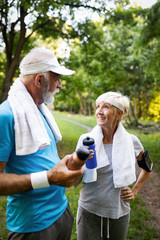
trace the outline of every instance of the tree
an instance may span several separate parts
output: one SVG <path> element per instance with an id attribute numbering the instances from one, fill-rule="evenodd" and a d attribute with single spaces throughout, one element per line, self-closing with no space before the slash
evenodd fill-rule
<path id="1" fill-rule="evenodd" d="M 102 93 L 108 91 L 119 91 L 130 97 L 131 101 L 132 118 L 130 118 L 130 124 L 134 123 L 137 125 L 140 118 L 147 118 L 150 107 L 150 103 L 154 97 L 155 91 L 159 93 L 159 81 L 160 47 L 159 43 L 158 16 L 160 5 L 158 3 L 150 9 L 134 8 L 128 6 L 129 0 L 115 0 L 116 8 L 110 11 L 106 10 L 107 1 L 99 0 L 94 1 L 82 0 L 59 0 L 55 1 L 35 0 L 29 0 L 11 1 L 4 0 L 0 5 L 1 16 L 0 25 L 2 34 L 0 37 L 4 41 L 5 52 L 0 53 L 1 58 L 0 63 L 1 73 L 6 68 L 6 73 L 0 76 L 0 87 L 3 93 L 0 101 L 5 98 L 15 73 L 18 74 L 17 66 L 20 59 L 30 47 L 36 44 L 36 39 L 40 36 L 45 40 L 52 37 L 55 40 L 61 38 L 68 42 L 71 48 L 70 57 L 65 59 L 58 59 L 70 68 L 76 70 L 76 74 L 71 78 L 67 77 L 63 78 L 63 89 L 57 97 L 55 102 L 58 109 L 63 109 L 76 112 L 80 111 L 85 114 L 90 114 L 94 111 L 95 99 Z M 76 17 L 76 9 L 83 9 L 86 8 L 95 11 L 102 10 L 103 14 L 99 21 L 95 22 L 91 21 L 87 16 L 83 22 L 78 21 Z M 15 18 L 13 19 L 11 15 L 14 11 Z M 6 62 L 1 60 L 6 58 Z"/>
<path id="2" fill-rule="evenodd" d="M 151 7 L 153 8 L 148 9 L 146 13 L 144 24 L 142 29 L 141 30 L 141 36 L 139 40 L 139 42 L 141 49 L 147 48 L 148 50 L 147 54 L 144 57 L 144 70 L 148 77 L 152 74 L 153 78 L 154 76 L 155 84 L 160 87 L 160 67 L 159 69 L 160 61 L 160 27 L 159 29 L 160 20 L 159 16 L 160 12 L 160 1 L 156 1 L 158 2 Z"/>
<path id="3" fill-rule="evenodd" d="M 74 10 L 78 8 L 91 9 L 94 11 L 98 11 L 102 7 L 103 10 L 104 1 L 100 0 L 96 0 L 95 3 L 99 4 L 97 9 L 94 5 L 89 5 L 89 1 L 85 0 L 70 1 L 60 0 L 55 1 L 53 0 L 45 1 L 47 0 L 4 0 L 0 2 L 0 25 L 1 33 L 0 38 L 2 43 L 1 47 L 5 47 L 6 61 L 2 64 L 5 70 L 4 79 L 5 80 L 1 80 L 2 87 L 1 91 L 0 102 L 6 98 L 9 88 L 11 84 L 19 63 L 21 56 L 26 52 L 25 49 L 28 44 L 32 36 L 35 41 L 34 33 L 42 35 L 44 39 L 50 36 L 54 39 L 56 39 L 61 36 L 61 37 L 66 38 L 75 37 L 76 33 L 72 27 L 66 27 L 66 22 L 68 17 L 74 20 Z"/>
<path id="4" fill-rule="evenodd" d="M 159 121 L 160 123 L 160 103 L 159 105 L 160 99 L 160 94 L 159 92 L 155 92 L 155 99 L 152 100 L 149 107 L 149 113 L 150 117 L 149 115 L 148 117 L 156 122 L 157 122 Z"/>
<path id="5" fill-rule="evenodd" d="M 150 103 L 154 98 L 155 92 L 155 88 L 160 90 L 159 79 L 159 68 L 156 67 L 160 65 L 159 56 L 159 36 L 160 31 L 158 30 L 160 2 L 148 9 L 136 8 L 124 8 L 124 4 L 119 4 L 116 9 L 117 10 L 111 12 L 110 16 L 107 15 L 105 23 L 110 24 L 112 27 L 117 24 L 117 27 L 112 29 L 115 30 L 121 39 L 120 43 L 122 47 L 119 48 L 122 53 L 126 58 L 122 60 L 125 67 L 127 76 L 128 76 L 127 81 L 124 87 L 125 92 L 130 96 L 131 102 L 131 106 L 132 116 L 134 116 L 134 122 L 137 126 L 139 118 L 147 119 Z M 116 31 L 120 28 L 118 27 L 121 26 L 121 31 Z M 118 43 L 118 36 L 115 38 Z M 125 33 L 123 37 L 123 32 Z"/>
<path id="6" fill-rule="evenodd" d="M 144 70 L 146 62 L 144 59 L 150 53 L 148 48 L 141 49 L 138 45 L 143 24 L 144 19 L 132 14 L 129 22 L 128 23 L 125 17 L 123 20 L 113 21 L 112 18 L 105 23 L 102 18 L 100 22 L 93 23 L 93 22 L 89 20 L 84 24 L 79 27 L 79 37 L 73 47 L 70 56 L 70 67 L 76 70 L 76 78 L 72 77 L 67 83 L 65 99 L 72 104 L 69 99 L 77 99 L 76 104 L 78 104 L 78 98 L 81 113 L 88 114 L 92 112 L 96 97 L 100 94 L 107 91 L 119 91 L 126 95 L 128 95 L 131 100 L 131 108 L 132 118 L 129 119 L 131 124 L 138 125 L 138 119 L 147 117 L 150 102 L 154 97 L 154 91 L 155 83 L 153 75 L 147 76 Z M 90 110 L 88 106 L 92 107 L 92 111 Z M 68 94 L 68 89 L 72 89 Z M 60 96 L 63 98 L 64 94 Z M 131 11 L 129 10 L 129 15 Z"/>

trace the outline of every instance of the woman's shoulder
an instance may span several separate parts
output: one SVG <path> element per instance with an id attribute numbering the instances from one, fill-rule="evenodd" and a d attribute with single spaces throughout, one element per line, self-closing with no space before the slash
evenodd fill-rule
<path id="1" fill-rule="evenodd" d="M 144 149 L 143 146 L 138 137 L 132 134 L 130 134 L 132 138 L 134 148 L 136 156 L 138 156 L 140 152 Z"/>
<path id="2" fill-rule="evenodd" d="M 139 138 L 135 135 L 134 134 L 130 134 L 132 138 L 133 143 L 135 143 L 140 142 Z"/>

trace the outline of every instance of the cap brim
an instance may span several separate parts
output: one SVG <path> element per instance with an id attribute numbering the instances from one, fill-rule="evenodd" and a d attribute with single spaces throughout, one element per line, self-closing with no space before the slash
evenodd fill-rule
<path id="1" fill-rule="evenodd" d="M 74 71 L 66 68 L 63 66 L 58 66 L 60 67 L 55 68 L 57 67 L 51 67 L 50 66 L 49 71 L 51 71 L 58 74 L 63 75 L 70 75 L 74 74 Z"/>

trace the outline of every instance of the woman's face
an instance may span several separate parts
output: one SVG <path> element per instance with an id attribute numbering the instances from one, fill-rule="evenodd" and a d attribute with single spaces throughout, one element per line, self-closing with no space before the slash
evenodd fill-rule
<path id="1" fill-rule="evenodd" d="M 108 103 L 104 102 L 101 102 L 96 105 L 96 111 L 95 113 L 97 121 L 97 125 L 101 126 L 102 127 L 108 127 L 112 128 L 113 127 L 114 129 L 115 125 L 117 125 L 120 118 L 121 118 L 122 114 L 119 114 L 118 108 L 117 110 L 115 107 Z"/>

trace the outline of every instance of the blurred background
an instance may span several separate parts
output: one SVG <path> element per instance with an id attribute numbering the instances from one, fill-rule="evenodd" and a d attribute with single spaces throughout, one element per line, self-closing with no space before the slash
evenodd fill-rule
<path id="1" fill-rule="evenodd" d="M 95 108 L 95 100 L 97 96 L 107 91 L 118 91 L 128 96 L 131 100 L 131 110 L 127 120 L 127 125 L 140 125 L 142 121 L 156 126 L 160 121 L 160 26 L 160 1 L 152 0 L 143 1 L 129 0 L 61 0 L 4 0 L 0 2 L 0 93 L 0 102 L 6 99 L 9 88 L 12 83 L 19 74 L 18 66 L 21 60 L 30 49 L 37 46 L 49 48 L 54 51 L 60 63 L 74 70 L 75 74 L 70 77 L 66 77 L 62 76 L 63 89 L 56 95 L 56 99 L 53 108 L 57 110 L 88 115 L 93 115 Z"/>

